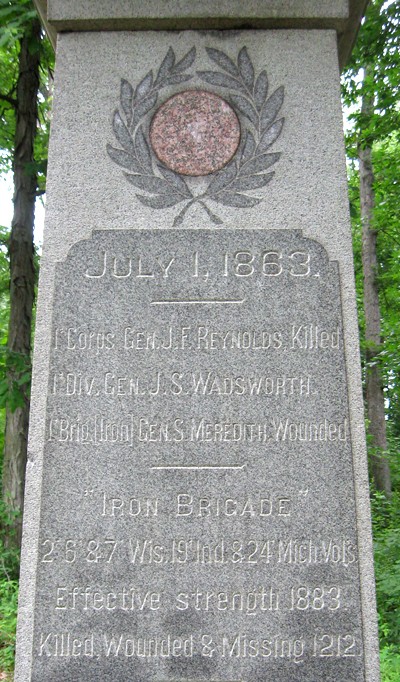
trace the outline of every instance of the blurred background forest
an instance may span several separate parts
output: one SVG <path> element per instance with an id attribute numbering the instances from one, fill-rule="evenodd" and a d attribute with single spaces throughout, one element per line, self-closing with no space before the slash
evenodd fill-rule
<path id="1" fill-rule="evenodd" d="M 400 201 L 400 5 L 398 0 L 371 0 L 352 57 L 342 76 L 350 208 L 352 224 L 368 448 L 382 675 L 383 682 L 400 682 Z M 35 204 L 45 192 L 46 167 L 54 59 L 52 48 L 43 33 L 31 0 L 0 0 L 0 176 L 12 175 L 14 183 L 14 213 L 11 227 L 0 225 L 0 475 L 2 482 L 0 505 L 0 680 L 12 679 L 18 587 L 19 556 L 26 456 L 32 345 L 34 340 L 35 294 L 40 259 L 33 240 Z"/>

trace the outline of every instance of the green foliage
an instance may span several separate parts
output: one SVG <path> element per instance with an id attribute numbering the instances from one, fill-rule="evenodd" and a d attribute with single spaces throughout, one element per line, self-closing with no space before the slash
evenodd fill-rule
<path id="1" fill-rule="evenodd" d="M 47 158 L 50 98 L 50 85 L 54 58 L 51 47 L 42 34 L 40 40 L 33 39 L 32 25 L 37 16 L 32 0 L 0 0 L 0 173 L 8 173 L 13 166 L 16 114 L 20 43 L 21 37 L 28 38 L 28 48 L 32 53 L 40 51 L 40 94 L 38 100 L 38 127 L 35 139 L 34 160 L 24 169 L 27 174 L 37 175 L 39 193 L 44 190 Z M 30 358 L 17 353 L 11 353 L 7 347 L 9 308 L 9 261 L 8 254 L 9 230 L 0 226 L 0 478 L 2 471 L 2 456 L 4 444 L 5 407 L 13 409 L 24 404 L 29 394 L 31 370 Z M 9 672 L 13 669 L 17 605 L 19 560 L 15 542 L 16 514 L 6 507 L 6 500 L 0 500 L 0 672 Z"/>
<path id="2" fill-rule="evenodd" d="M 0 579 L 0 671 L 7 672 L 12 671 L 14 665 L 15 647 L 17 611 L 18 591 L 18 580 L 6 581 Z"/>
<path id="3" fill-rule="evenodd" d="M 9 307 L 9 270 L 8 247 L 9 228 L 0 227 L 0 415 L 2 409 L 8 407 L 12 410 L 24 404 L 30 391 L 31 365 L 30 357 L 17 353 L 10 352 L 7 347 L 7 338 Z"/>
<path id="4" fill-rule="evenodd" d="M 18 589 L 19 557 L 18 552 L 12 542 L 15 525 L 13 523 L 16 513 L 12 512 L 5 506 L 4 502 L 0 500 L 0 671 L 12 671 L 14 663 L 17 611 Z"/>
<path id="5" fill-rule="evenodd" d="M 377 277 L 379 285 L 381 318 L 382 342 L 379 354 L 374 360 L 379 362 L 383 378 L 387 403 L 388 429 L 394 436 L 400 436 L 400 267 L 400 215 L 398 209 L 400 202 L 400 178 L 398 177 L 400 165 L 400 143 L 391 134 L 387 140 L 377 143 L 373 148 L 373 160 L 375 179 L 374 185 L 375 197 L 374 226 L 377 233 L 377 252 L 378 266 Z M 365 324 L 363 306 L 363 276 L 361 258 L 361 224 L 359 198 L 359 174 L 355 163 L 350 163 L 349 168 L 349 190 L 351 210 L 357 298 L 363 365 L 365 370 L 365 347 L 364 332 Z"/>
<path id="6" fill-rule="evenodd" d="M 8 251 L 7 246 L 9 229 L 0 226 L 0 348 L 3 348 L 7 337 L 9 309 L 9 272 Z M 0 481 L 2 470 L 2 457 L 4 445 L 5 410 L 0 407 Z M 4 365 L 2 368 L 0 360 L 0 385 L 5 380 Z"/>
<path id="7" fill-rule="evenodd" d="M 8 0 L 0 0 L 0 81 L 1 85 L 0 98 L 0 172 L 8 172 L 12 167 L 15 126 L 15 102 L 18 73 L 18 64 L 19 42 L 24 26 L 33 19 L 33 8 L 29 0 L 19 0 L 15 3 Z"/>
<path id="8" fill-rule="evenodd" d="M 13 540 L 15 532 L 15 525 L 14 520 L 19 514 L 12 510 L 0 499 L 0 581 L 5 580 L 17 580 L 19 572 L 19 557 L 18 552 L 15 548 L 15 544 Z"/>
<path id="9" fill-rule="evenodd" d="M 400 678 L 400 654 L 396 653 L 393 649 L 393 647 L 386 647 L 386 646 L 381 649 L 380 655 L 381 671 L 381 682 L 399 682 Z"/>
<path id="10" fill-rule="evenodd" d="M 400 133 L 400 111 L 398 106 L 400 91 L 400 49 L 400 4 L 395 0 L 371 0 L 368 6 L 366 16 L 360 30 L 352 56 L 343 76 L 343 97 L 345 106 L 350 109 L 349 120 L 353 122 L 353 128 L 347 139 L 347 154 L 353 158 L 357 157 L 357 148 L 359 144 L 371 145 L 376 142 L 386 140 L 388 135 Z M 374 103 L 373 110 L 367 113 L 361 111 L 360 100 L 363 95 L 367 95 Z"/>
<path id="11" fill-rule="evenodd" d="M 30 393 L 31 371 L 31 356 L 10 352 L 4 342 L 0 347 L 0 409 L 8 407 L 13 411 L 18 407 L 23 407 Z"/>
<path id="12" fill-rule="evenodd" d="M 400 677 L 400 416 L 400 217 L 398 209 L 400 202 L 400 4 L 392 0 L 371 0 L 350 64 L 343 77 L 343 96 L 346 107 L 350 107 L 351 127 L 347 135 L 347 153 L 349 160 L 349 187 L 361 345 L 364 374 L 366 367 L 365 319 L 362 307 L 363 293 L 363 279 L 361 255 L 361 227 L 357 155 L 360 147 L 367 146 L 372 148 L 375 199 L 373 228 L 378 236 L 376 245 L 378 266 L 376 274 L 379 287 L 382 341 L 379 354 L 373 361 L 379 363 L 384 384 L 387 419 L 388 450 L 385 454 L 390 463 L 393 494 L 391 501 L 377 491 L 372 491 L 372 511 L 374 542 L 376 583 L 381 649 L 381 666 L 382 682 L 398 682 Z M 361 97 L 371 105 L 361 110 Z"/>
<path id="13" fill-rule="evenodd" d="M 32 0 L 0 0 L 0 173 L 6 173 L 12 169 L 13 161 L 15 126 L 15 110 L 17 90 L 19 42 L 23 34 L 29 33 L 32 22 L 37 16 Z M 39 42 L 31 40 L 30 48 L 32 52 L 40 50 L 40 95 L 38 101 L 38 112 L 39 124 L 35 140 L 34 163 L 25 171 L 37 174 L 39 190 L 44 191 L 47 166 L 47 154 L 51 100 L 49 83 L 51 82 L 54 64 L 54 56 L 52 48 L 48 40 L 43 35 Z"/>
<path id="14" fill-rule="evenodd" d="M 0 20 L 2 24 L 2 28 L 0 42 L 0 47 L 6 46 L 21 38 L 28 22 L 32 21 L 36 16 L 36 12 L 30 0 L 18 0 L 18 3 L 13 0 L 0 0 Z"/>
<path id="15" fill-rule="evenodd" d="M 380 642 L 387 649 L 386 658 L 390 652 L 400 656 L 400 495 L 398 491 L 394 492 L 392 500 L 388 500 L 382 493 L 375 491 L 372 496 L 372 511 L 374 542 L 376 582 L 376 587 L 379 617 Z M 396 468 L 400 469 L 397 456 Z"/>

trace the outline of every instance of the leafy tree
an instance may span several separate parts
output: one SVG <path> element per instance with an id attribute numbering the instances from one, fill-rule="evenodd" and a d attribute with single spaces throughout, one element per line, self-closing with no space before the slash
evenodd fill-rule
<path id="1" fill-rule="evenodd" d="M 53 58 L 51 49 L 44 38 L 32 3 L 27 0 L 0 0 L 0 173 L 14 171 L 14 213 L 11 231 L 0 226 L 0 475 L 3 481 L 3 497 L 0 501 L 0 671 L 8 671 L 13 667 L 18 586 L 18 549 L 20 541 L 29 405 L 31 326 L 35 276 L 33 239 L 34 202 L 44 186 L 45 159 L 47 154 L 48 102 L 47 81 Z M 7 412 L 6 447 L 3 459 L 5 418 Z"/>
<path id="2" fill-rule="evenodd" d="M 385 212 L 383 205 L 383 185 L 377 190 L 374 174 L 385 174 L 384 151 L 396 144 L 400 121 L 399 104 L 400 70 L 400 7 L 398 3 L 381 0 L 371 0 L 349 67 L 345 75 L 345 102 L 357 110 L 352 115 L 354 125 L 348 147 L 351 156 L 358 159 L 360 191 L 358 207 L 362 230 L 362 245 L 361 249 L 363 280 L 365 376 L 365 395 L 369 426 L 371 467 L 375 486 L 390 496 L 392 487 L 387 452 L 387 432 L 386 428 L 383 355 L 381 313 L 383 285 L 380 274 L 383 264 L 379 259 L 379 245 L 388 229 L 396 229 L 391 222 L 383 227 L 382 217 Z M 385 191 L 389 188 L 385 182 Z"/>
<path id="3" fill-rule="evenodd" d="M 0 31 L 0 72 L 2 79 L 0 98 L 2 170 L 12 166 L 14 177 L 14 212 L 11 230 L 7 244 L 10 262 L 10 309 L 7 346 L 3 355 L 6 372 L 7 387 L 2 387 L 2 396 L 6 403 L 6 416 L 5 439 L 2 477 L 3 483 L 3 500 L 17 516 L 13 516 L 17 544 L 20 544 L 27 448 L 27 437 L 29 418 L 29 392 L 32 314 L 34 301 L 35 278 L 33 232 L 35 202 L 40 186 L 44 165 L 41 153 L 44 149 L 42 129 L 46 119 L 42 117 L 42 128 L 39 124 L 38 102 L 43 101 L 40 84 L 44 64 L 47 77 L 50 51 L 46 46 L 39 19 L 30 0 L 0 0 L 0 15 L 4 23 Z"/>
<path id="4" fill-rule="evenodd" d="M 381 669 L 383 682 L 394 682 L 400 679 L 400 534 L 400 464 L 398 455 L 400 443 L 400 297 L 400 216 L 398 210 L 400 203 L 400 105 L 400 3 L 374 0 L 370 3 L 352 59 L 344 78 L 344 102 L 352 108 L 353 127 L 348 136 L 349 183 L 354 243 L 354 249 L 366 402 L 369 427 L 369 452 L 371 457 L 373 530 L 375 545 L 375 569 L 381 645 Z"/>

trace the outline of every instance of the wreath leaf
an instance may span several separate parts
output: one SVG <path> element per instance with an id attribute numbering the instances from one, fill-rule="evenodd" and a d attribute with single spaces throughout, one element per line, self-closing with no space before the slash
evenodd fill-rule
<path id="1" fill-rule="evenodd" d="M 269 183 L 272 179 L 275 173 L 273 172 L 266 174 L 262 174 L 240 178 L 234 181 L 231 185 L 229 189 L 241 192 L 256 189 L 263 187 Z"/>
<path id="2" fill-rule="evenodd" d="M 169 192 L 171 188 L 169 184 L 163 179 L 153 175 L 153 176 L 138 174 L 132 175 L 125 172 L 125 176 L 129 182 L 139 189 L 147 191 L 150 193 L 165 194 Z"/>
<path id="3" fill-rule="evenodd" d="M 237 108 L 245 117 L 249 119 L 252 124 L 256 127 L 258 127 L 259 121 L 259 117 L 257 112 L 251 103 L 248 99 L 240 95 L 231 95 L 231 100 Z"/>
<path id="4" fill-rule="evenodd" d="M 107 152 L 111 159 L 120 166 L 133 172 L 141 172 L 141 167 L 139 163 L 135 157 L 128 153 L 123 150 L 116 149 L 109 144 L 106 145 Z"/>
<path id="5" fill-rule="evenodd" d="M 173 70 L 174 73 L 180 73 L 191 67 L 194 62 L 196 55 L 196 49 L 194 46 L 179 62 L 174 65 Z"/>
<path id="6" fill-rule="evenodd" d="M 117 109 L 113 117 L 113 128 L 115 135 L 117 139 L 125 150 L 134 155 L 135 153 L 135 147 L 129 131 L 121 117 Z"/>
<path id="7" fill-rule="evenodd" d="M 128 127 L 132 117 L 133 89 L 131 85 L 126 79 L 121 79 L 120 98 L 121 106 L 124 112 L 127 119 Z"/>
<path id="8" fill-rule="evenodd" d="M 192 195 L 186 183 L 183 178 L 171 170 L 160 165 L 158 165 L 159 170 L 169 183 L 173 184 L 176 189 L 186 198 L 192 198 Z"/>
<path id="9" fill-rule="evenodd" d="M 135 147 L 136 155 L 141 165 L 148 171 L 152 172 L 152 161 L 150 149 L 144 134 L 142 126 L 140 126 L 137 131 L 135 137 Z"/>
<path id="10" fill-rule="evenodd" d="M 264 69 L 259 75 L 256 81 L 254 89 L 254 98 L 256 107 L 259 112 L 261 110 L 266 100 L 268 92 L 268 77 L 266 72 Z"/>
<path id="11" fill-rule="evenodd" d="M 262 153 L 266 151 L 276 140 L 281 134 L 285 118 L 281 118 L 276 121 L 268 128 L 265 131 L 262 135 L 260 142 L 257 149 L 258 153 Z"/>
<path id="12" fill-rule="evenodd" d="M 225 205 L 235 207 L 244 208 L 248 207 L 252 207 L 260 203 L 261 199 L 227 191 L 219 193 L 216 197 L 211 197 L 216 201 Z"/>
<path id="13" fill-rule="evenodd" d="M 241 174 L 246 176 L 255 174 L 262 171 L 266 170 L 278 161 L 282 153 L 272 153 L 270 154 L 264 154 L 255 157 L 249 161 L 243 166 L 241 170 Z"/>
<path id="14" fill-rule="evenodd" d="M 239 71 L 243 81 L 251 94 L 253 93 L 254 83 L 254 68 L 248 54 L 247 47 L 243 47 L 240 51 L 238 57 L 238 65 Z"/>
<path id="15" fill-rule="evenodd" d="M 197 73 L 200 78 L 208 83 L 215 85 L 219 87 L 227 88 L 242 92 L 246 92 L 244 86 L 236 79 L 226 75 L 218 72 L 208 71 L 198 71 Z"/>
<path id="16" fill-rule="evenodd" d="M 229 73 L 236 78 L 240 77 L 239 76 L 239 71 L 234 62 L 223 52 L 217 49 L 211 48 L 206 48 L 206 51 L 211 60 L 215 62 L 218 66 Z"/>
<path id="17" fill-rule="evenodd" d="M 151 69 L 138 85 L 135 91 L 134 100 L 136 102 L 142 99 L 151 91 L 153 84 L 153 73 Z"/>
<path id="18" fill-rule="evenodd" d="M 143 205 L 156 209 L 168 208 L 177 204 L 183 201 L 185 199 L 181 196 L 174 195 L 168 194 L 169 195 L 163 194 L 152 197 L 136 194 L 136 196 Z"/>
<path id="19" fill-rule="evenodd" d="M 211 181 L 207 189 L 207 194 L 213 195 L 217 193 L 224 188 L 236 177 L 237 173 L 236 164 L 233 162 L 228 165 L 216 174 Z"/>
<path id="20" fill-rule="evenodd" d="M 157 101 L 158 97 L 158 93 L 156 92 L 151 95 L 147 97 L 136 106 L 134 110 L 131 126 L 132 126 L 133 130 L 139 122 L 155 105 Z"/>
<path id="21" fill-rule="evenodd" d="M 284 89 L 282 85 L 272 94 L 266 102 L 262 109 L 260 117 L 260 121 L 261 127 L 262 132 L 272 124 L 276 118 L 280 109 L 282 106 L 284 98 Z"/>
<path id="22" fill-rule="evenodd" d="M 242 165 L 251 158 L 252 158 L 255 152 L 256 147 L 256 143 L 253 135 L 250 131 L 246 131 L 246 136 L 244 144 L 240 161 L 240 165 Z"/>
<path id="23" fill-rule="evenodd" d="M 160 66 L 154 85 L 159 85 L 162 80 L 170 73 L 175 63 L 175 54 L 173 49 L 170 46 L 163 61 Z"/>
<path id="24" fill-rule="evenodd" d="M 192 76 L 187 74 L 175 74 L 177 75 L 173 75 L 169 76 L 163 80 L 161 87 L 165 87 L 169 85 L 171 85 L 178 84 L 189 80 L 193 77 Z"/>

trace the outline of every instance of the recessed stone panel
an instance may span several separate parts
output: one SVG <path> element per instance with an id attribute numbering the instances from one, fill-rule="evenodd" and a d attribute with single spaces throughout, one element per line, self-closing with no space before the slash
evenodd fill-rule
<path id="1" fill-rule="evenodd" d="M 77 243 L 56 270 L 47 412 L 32 680 L 39 682 L 84 679 L 88 681 L 163 680 L 294 680 L 364 680 L 357 537 L 354 528 L 355 509 L 350 426 L 347 398 L 338 264 L 329 261 L 321 245 L 293 231 L 234 230 L 141 232 L 96 232 L 92 239 Z"/>

